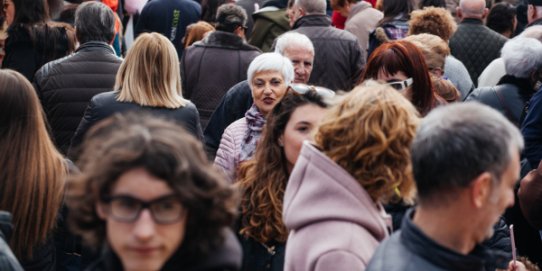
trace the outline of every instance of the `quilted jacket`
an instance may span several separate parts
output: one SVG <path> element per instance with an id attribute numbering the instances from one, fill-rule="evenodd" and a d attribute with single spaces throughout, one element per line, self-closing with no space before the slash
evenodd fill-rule
<path id="1" fill-rule="evenodd" d="M 500 56 L 500 51 L 507 39 L 503 36 L 485 26 L 481 20 L 469 18 L 465 18 L 459 25 L 457 30 L 450 40 L 449 45 L 451 50 L 451 54 L 463 63 L 468 70 L 472 81 L 476 83 L 479 76 L 489 63 Z"/>
<path id="2" fill-rule="evenodd" d="M 68 150 L 71 140 L 92 97 L 100 93 L 112 90 L 115 82 L 115 77 L 122 60 L 116 56 L 113 48 L 105 43 L 99 42 L 87 42 L 79 47 L 76 53 L 62 59 L 50 62 L 39 69 L 34 78 L 34 85 L 38 94 L 52 131 L 56 146 L 65 154 Z"/>
<path id="3" fill-rule="evenodd" d="M 216 154 L 214 165 L 224 173 L 227 179 L 231 184 L 235 180 L 237 168 L 240 163 L 241 146 L 246 132 L 248 128 L 246 118 L 243 117 L 229 125 L 223 133 L 219 148 Z"/>

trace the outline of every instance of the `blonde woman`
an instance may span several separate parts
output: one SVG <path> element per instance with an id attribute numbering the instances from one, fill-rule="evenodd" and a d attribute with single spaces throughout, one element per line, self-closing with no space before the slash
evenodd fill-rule
<path id="1" fill-rule="evenodd" d="M 314 144 L 305 141 L 288 182 L 284 197 L 283 220 L 290 233 L 286 244 L 285 271 L 344 270 L 364 270 L 378 244 L 389 235 L 388 225 L 390 221 L 384 211 L 382 204 L 400 196 L 407 199 L 411 197 L 414 184 L 412 174 L 409 149 L 414 137 L 419 120 L 417 111 L 412 104 L 397 91 L 391 87 L 370 82 L 368 86 L 357 87 L 344 97 L 343 101 L 328 111 L 317 130 Z"/>
<path id="2" fill-rule="evenodd" d="M 199 121 L 199 115 L 195 105 L 182 97 L 181 81 L 177 53 L 172 43 L 162 35 L 155 33 L 146 33 L 139 36 L 127 54 L 117 73 L 114 91 L 102 93 L 93 97 L 77 130 L 72 141 L 72 149 L 80 143 L 87 130 L 98 121 L 106 118 L 114 113 L 127 111 L 142 110 L 152 114 L 174 120 L 199 139 L 202 139 L 202 130 Z"/>

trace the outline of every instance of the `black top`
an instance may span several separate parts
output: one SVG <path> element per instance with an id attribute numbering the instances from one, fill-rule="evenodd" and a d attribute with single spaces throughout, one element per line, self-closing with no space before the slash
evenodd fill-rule
<path id="1" fill-rule="evenodd" d="M 144 106 L 134 103 L 117 101 L 117 92 L 111 91 L 109 92 L 101 93 L 93 97 L 74 135 L 70 149 L 70 155 L 73 154 L 74 149 L 81 143 L 87 131 L 96 123 L 116 113 L 132 111 L 143 111 L 155 115 L 176 121 L 194 136 L 201 140 L 202 138 L 202 130 L 200 125 L 198 112 L 195 106 L 189 101 L 185 106 L 176 109 L 172 109 L 160 107 L 150 107 Z"/>

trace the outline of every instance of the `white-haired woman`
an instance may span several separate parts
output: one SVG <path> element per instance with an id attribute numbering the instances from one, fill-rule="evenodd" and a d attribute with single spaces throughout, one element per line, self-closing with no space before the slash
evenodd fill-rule
<path id="1" fill-rule="evenodd" d="M 517 37 L 507 42 L 502 49 L 501 56 L 505 64 L 506 75 L 501 78 L 497 86 L 491 87 L 483 87 L 476 89 L 467 97 L 466 101 L 473 100 L 478 101 L 494 108 L 502 113 L 513 123 L 519 127 L 525 116 L 526 105 L 536 91 L 536 84 L 541 80 L 542 58 L 542 43 L 536 39 L 532 38 Z"/>
<path id="2" fill-rule="evenodd" d="M 289 85 L 294 80 L 294 69 L 291 61 L 287 58 L 277 53 L 264 53 L 254 59 L 249 66 L 247 73 L 248 82 L 251 90 L 253 101 L 252 107 L 246 112 L 245 117 L 238 120 L 229 125 L 224 132 L 215 159 L 215 165 L 219 168 L 223 170 L 227 178 L 232 182 L 235 178 L 237 169 L 240 163 L 249 159 L 253 156 L 256 145 L 266 121 L 266 116 L 273 108 L 278 103 L 279 103 L 286 93 Z"/>

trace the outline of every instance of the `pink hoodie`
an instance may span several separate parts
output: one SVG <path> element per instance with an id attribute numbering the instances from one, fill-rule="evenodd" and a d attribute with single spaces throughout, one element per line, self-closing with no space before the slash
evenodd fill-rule
<path id="1" fill-rule="evenodd" d="M 284 223 L 290 231 L 286 249 L 285 264 L 285 271 L 295 271 L 364 270 L 379 243 L 389 234 L 387 225 L 391 225 L 391 220 L 380 205 L 375 204 L 367 193 L 352 176 L 309 143 L 305 142 L 295 166 L 291 174 L 285 193 L 283 215 Z"/>

